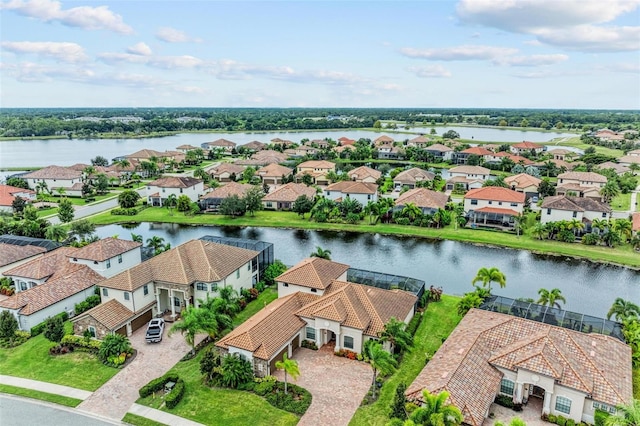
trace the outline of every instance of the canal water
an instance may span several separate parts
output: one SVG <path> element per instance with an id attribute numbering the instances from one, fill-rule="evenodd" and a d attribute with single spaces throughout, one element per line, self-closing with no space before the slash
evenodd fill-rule
<path id="1" fill-rule="evenodd" d="M 560 257 L 536 255 L 527 251 L 482 246 L 451 241 L 431 241 L 427 239 L 331 231 L 312 231 L 270 228 L 187 226 L 175 224 L 142 223 L 129 230 L 121 225 L 111 225 L 98 228 L 97 233 L 101 238 L 117 235 L 124 239 L 131 239 L 131 233 L 141 234 L 145 241 L 152 236 L 160 236 L 174 247 L 189 240 L 211 235 L 263 240 L 274 244 L 275 257 L 282 260 L 286 265 L 293 265 L 313 252 L 317 246 L 330 250 L 332 259 L 356 268 L 412 277 L 423 280 L 429 285 L 442 286 L 446 293 L 460 295 L 472 289 L 471 281 L 479 268 L 495 266 L 505 273 L 508 285 L 502 289 L 493 284 L 493 292 L 499 295 L 516 298 L 521 297 L 537 298 L 537 291 L 541 288 L 560 288 L 567 301 L 563 308 L 600 317 L 604 317 L 617 296 L 640 304 L 640 272 L 625 268 Z"/>

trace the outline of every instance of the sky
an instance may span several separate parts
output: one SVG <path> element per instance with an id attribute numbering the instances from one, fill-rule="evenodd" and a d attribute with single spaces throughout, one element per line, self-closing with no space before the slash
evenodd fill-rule
<path id="1" fill-rule="evenodd" d="M 214 1 L 166 0 L 110 1 L 0 0 L 0 107 L 407 107 L 640 109 L 640 0 L 610 0 L 304 1 Z"/>

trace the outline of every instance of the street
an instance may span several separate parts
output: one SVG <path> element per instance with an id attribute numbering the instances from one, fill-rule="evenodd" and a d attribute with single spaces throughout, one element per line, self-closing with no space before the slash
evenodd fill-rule
<path id="1" fill-rule="evenodd" d="M 75 410 L 51 404 L 38 402 L 6 395 L 0 395 L 0 423 L 4 426 L 58 425 L 73 426 L 104 426 L 118 424 L 123 424 L 118 422 L 105 421 L 80 413 Z"/>

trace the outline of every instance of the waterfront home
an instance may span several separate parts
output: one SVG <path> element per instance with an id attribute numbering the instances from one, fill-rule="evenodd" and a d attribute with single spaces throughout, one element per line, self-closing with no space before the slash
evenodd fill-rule
<path id="1" fill-rule="evenodd" d="M 607 162 L 602 163 L 597 166 L 598 170 L 603 170 L 612 169 L 618 175 L 622 175 L 627 172 L 631 170 L 628 164 L 616 163 L 611 161 L 607 161 Z"/>
<path id="2" fill-rule="evenodd" d="M 200 148 L 189 144 L 184 144 L 177 147 L 176 148 L 177 151 L 182 153 L 185 154 L 189 151 L 192 151 Z"/>
<path id="3" fill-rule="evenodd" d="M 349 177 L 352 181 L 370 183 L 375 183 L 382 177 L 382 173 L 375 169 L 365 166 L 361 166 L 351 170 L 347 173 Z"/>
<path id="4" fill-rule="evenodd" d="M 279 185 L 283 183 L 283 179 L 287 179 L 293 174 L 293 169 L 288 168 L 275 163 L 272 163 L 261 168 L 256 171 L 256 176 L 260 177 L 263 183 L 268 184 Z"/>
<path id="5" fill-rule="evenodd" d="M 314 184 L 321 185 L 327 185 L 329 181 L 326 176 L 331 171 L 335 172 L 335 163 L 323 160 L 313 160 L 300 163 L 297 167 L 296 182 L 301 183 L 303 175 L 307 174 L 311 176 Z"/>
<path id="6" fill-rule="evenodd" d="M 314 147 L 320 149 L 324 149 L 329 148 L 330 144 L 327 140 L 321 139 L 313 139 L 315 140 L 308 141 L 303 145 L 308 146 Z"/>
<path id="7" fill-rule="evenodd" d="M 458 166 L 448 170 L 451 177 L 446 183 L 446 190 L 449 191 L 459 189 L 463 191 L 468 191 L 468 190 L 482 187 L 484 181 L 490 178 L 490 170 L 480 166 L 471 166 L 466 165 L 462 166 Z"/>
<path id="8" fill-rule="evenodd" d="M 234 164 L 238 165 L 249 166 L 264 166 L 273 163 L 282 163 L 288 160 L 288 155 L 277 151 L 271 150 L 262 150 L 264 151 L 259 151 L 254 154 L 248 159 L 243 159 L 237 160 Z"/>
<path id="9" fill-rule="evenodd" d="M 431 145 L 424 148 L 426 152 L 427 152 L 433 156 L 435 162 L 442 162 L 449 161 L 453 159 L 453 154 L 455 153 L 454 149 L 449 147 L 442 144 L 437 143 L 432 145 Z"/>
<path id="10" fill-rule="evenodd" d="M 82 196 L 82 184 L 83 172 L 64 167 L 52 165 L 41 169 L 30 172 L 21 176 L 28 184 L 29 188 L 37 192 L 44 190 L 54 194 L 58 191 L 63 191 L 66 195 L 73 196 Z"/>
<path id="11" fill-rule="evenodd" d="M 409 147 L 424 148 L 429 144 L 431 140 L 427 137 L 423 135 L 421 135 L 411 139 L 408 141 L 406 146 Z"/>
<path id="12" fill-rule="evenodd" d="M 523 141 L 523 142 L 511 145 L 509 150 L 514 154 L 520 155 L 526 153 L 531 153 L 540 154 L 546 149 L 543 145 L 527 141 Z"/>
<path id="13" fill-rule="evenodd" d="M 378 155 L 377 159 L 398 159 L 402 157 L 403 151 L 396 147 L 391 144 L 378 145 L 377 149 Z"/>
<path id="14" fill-rule="evenodd" d="M 618 159 L 619 163 L 624 164 L 630 166 L 631 164 L 635 164 L 640 165 L 640 149 L 636 149 L 628 152 L 627 155 L 623 156 Z"/>
<path id="15" fill-rule="evenodd" d="M 156 206 L 163 206 L 169 196 L 173 195 L 177 198 L 186 195 L 192 202 L 196 202 L 204 192 L 204 184 L 202 180 L 191 177 L 183 176 L 170 176 L 157 179 L 151 182 L 146 184 L 147 196 L 149 205 Z"/>
<path id="16" fill-rule="evenodd" d="M 233 163 L 222 163 L 214 168 L 208 171 L 211 177 L 216 180 L 220 182 L 226 182 L 235 181 L 241 179 L 243 173 L 246 168 L 245 166 L 240 165 Z"/>
<path id="17" fill-rule="evenodd" d="M 143 149 L 128 155 L 127 154 L 125 158 L 130 161 L 140 163 L 144 161 L 155 162 L 157 163 L 163 160 L 167 161 L 171 160 L 179 163 L 179 162 L 184 161 L 186 157 L 183 152 L 175 151 L 166 151 L 162 152 L 150 149 Z"/>
<path id="18" fill-rule="evenodd" d="M 349 198 L 358 201 L 364 207 L 369 201 L 373 202 L 377 202 L 378 198 L 378 185 L 374 183 L 370 183 L 349 181 L 340 181 L 327 186 L 323 191 L 326 198 L 336 201 L 343 201 Z"/>
<path id="19" fill-rule="evenodd" d="M 503 161 L 503 158 L 507 158 L 511 160 L 515 164 L 519 164 L 525 166 L 533 165 L 535 163 L 527 158 L 519 155 L 515 155 L 509 152 L 498 152 L 491 155 L 487 161 L 488 163 L 499 164 Z"/>
<path id="20" fill-rule="evenodd" d="M 411 189 L 415 188 L 419 183 L 427 181 L 432 181 L 435 177 L 435 173 L 415 167 L 401 172 L 393 179 L 393 184 L 395 189 L 398 190 L 402 189 L 403 187 L 407 187 Z"/>
<path id="21" fill-rule="evenodd" d="M 257 141 L 256 142 L 255 140 L 248 143 L 241 145 L 240 148 L 244 148 L 244 150 L 251 152 L 256 152 L 264 150 L 267 148 L 267 144 Z"/>
<path id="22" fill-rule="evenodd" d="M 30 203 L 36 200 L 36 192 L 32 190 L 28 189 L 20 188 L 7 185 L 0 185 L 0 211 L 4 212 L 13 213 L 13 203 L 17 196 L 23 200 L 27 203 Z"/>
<path id="23" fill-rule="evenodd" d="M 598 200 L 602 200 L 600 193 L 601 188 L 603 188 L 607 182 L 607 178 L 599 173 L 591 172 L 564 172 L 566 173 L 559 174 L 557 183 L 556 192 L 557 195 L 574 195 L 580 197 L 586 197 Z"/>
<path id="24" fill-rule="evenodd" d="M 386 145 L 391 145 L 394 143 L 394 139 L 389 136 L 385 135 L 381 135 L 380 137 L 376 138 L 373 142 L 374 146 L 379 147 L 377 146 Z"/>
<path id="25" fill-rule="evenodd" d="M 434 191 L 424 188 L 415 188 L 401 194 L 396 200 L 394 210 L 401 211 L 408 204 L 412 204 L 418 207 L 424 215 L 431 215 L 440 209 L 444 209 L 450 197 L 441 192 Z"/>
<path id="26" fill-rule="evenodd" d="M 586 230 L 589 231 L 592 219 L 611 220 L 612 209 L 607 204 L 595 199 L 586 197 L 579 197 L 564 195 L 555 195 L 557 196 L 546 197 L 541 205 L 541 223 L 544 224 L 549 222 L 568 221 L 575 219 L 586 224 Z"/>
<path id="27" fill-rule="evenodd" d="M 355 144 L 356 142 L 357 141 L 346 137 L 340 137 L 338 140 L 339 144 L 342 146 L 351 146 Z"/>
<path id="28" fill-rule="evenodd" d="M 552 414 L 570 419 L 577 424 L 582 421 L 593 425 L 596 408 L 615 413 L 615 407 L 632 402 L 631 348 L 612 336 L 583 332 L 496 312 L 471 309 L 406 390 L 407 399 L 421 405 L 423 401 L 423 390 L 433 393 L 449 392 L 449 402 L 460 409 L 466 425 L 481 426 L 489 415 L 490 407 L 497 395 L 503 395 L 519 405 L 537 399 L 541 415 Z"/>
<path id="29" fill-rule="evenodd" d="M 142 256 L 141 251 L 142 243 L 111 237 L 107 237 L 94 242 L 66 255 L 69 260 L 72 264 L 84 264 L 106 278 L 113 276 L 142 262 Z"/>
<path id="30" fill-rule="evenodd" d="M 547 151 L 547 154 L 551 155 L 551 159 L 556 160 L 566 161 L 572 159 L 572 157 L 577 156 L 575 155 L 577 154 L 572 151 L 564 149 L 555 149 Z"/>
<path id="31" fill-rule="evenodd" d="M 506 177 L 504 180 L 511 189 L 518 192 L 524 193 L 527 198 L 536 197 L 538 196 L 538 187 L 542 180 L 534 176 L 524 173 Z"/>
<path id="32" fill-rule="evenodd" d="M 243 198 L 248 190 L 252 188 L 254 185 L 246 184 L 242 184 L 235 182 L 229 182 L 200 197 L 199 203 L 201 208 L 207 211 L 218 211 L 222 201 L 229 197 L 236 196 Z"/>
<path id="33" fill-rule="evenodd" d="M 222 138 L 211 142 L 203 143 L 202 148 L 211 150 L 220 149 L 227 153 L 231 153 L 235 148 L 237 144 L 227 139 Z"/>
<path id="34" fill-rule="evenodd" d="M 314 146 L 306 145 L 301 145 L 297 147 L 287 150 L 287 152 L 290 152 L 292 157 L 299 157 L 312 156 L 316 154 L 320 151 L 320 149 Z"/>
<path id="35" fill-rule="evenodd" d="M 480 158 L 480 163 L 487 162 L 491 160 L 494 154 L 494 152 L 480 146 L 471 147 L 461 151 L 454 154 L 456 164 L 467 164 L 468 160 L 470 156 L 475 156 Z"/>
<path id="36" fill-rule="evenodd" d="M 272 146 L 279 146 L 285 149 L 296 144 L 293 141 L 289 140 L 285 140 L 280 138 L 275 138 L 270 141 Z"/>
<path id="37" fill-rule="evenodd" d="M 506 227 L 510 227 L 514 226 L 516 216 L 522 215 L 525 201 L 525 194 L 507 188 L 490 186 L 469 190 L 464 197 L 464 210 L 467 217 L 472 225 L 479 224 L 486 226 L 494 225 Z"/>
<path id="38" fill-rule="evenodd" d="M 313 187 L 309 187 L 303 184 L 295 183 L 290 182 L 271 191 L 262 198 L 262 204 L 265 210 L 291 210 L 295 201 L 302 195 L 306 196 L 313 201 L 316 196 L 316 191 Z"/>

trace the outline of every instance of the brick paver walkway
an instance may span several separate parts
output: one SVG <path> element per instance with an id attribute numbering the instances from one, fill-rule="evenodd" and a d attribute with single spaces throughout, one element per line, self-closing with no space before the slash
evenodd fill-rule
<path id="1" fill-rule="evenodd" d="M 483 422 L 483 426 L 491 426 L 499 421 L 507 425 L 513 418 L 518 417 L 523 420 L 524 420 L 527 426 L 544 426 L 550 424 L 541 420 L 542 408 L 542 400 L 534 397 L 532 397 L 521 412 L 516 412 L 508 408 L 499 405 L 495 403 L 491 405 L 489 412 L 494 414 L 494 419 L 487 419 Z"/>
<path id="2" fill-rule="evenodd" d="M 311 405 L 297 426 L 306 426 L 329 425 L 336 426 L 347 425 L 369 389 L 372 376 L 372 371 L 369 365 L 363 362 L 351 360 L 333 355 L 332 348 L 326 349 L 324 347 L 317 351 L 301 348 L 297 349 L 292 358 L 298 362 L 301 375 L 297 380 L 292 382 L 308 390 L 313 396 Z M 277 371 L 274 375 L 280 380 L 284 379 L 283 371 Z"/>

